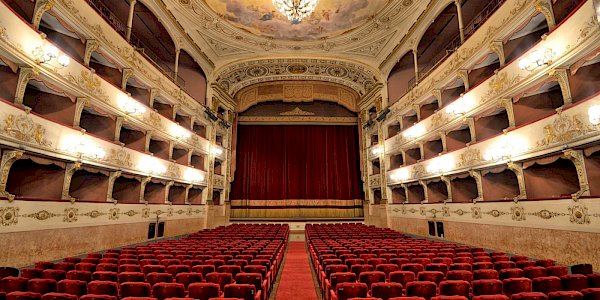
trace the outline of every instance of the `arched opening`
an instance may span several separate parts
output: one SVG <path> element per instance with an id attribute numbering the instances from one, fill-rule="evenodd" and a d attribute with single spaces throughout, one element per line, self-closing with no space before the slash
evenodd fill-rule
<path id="1" fill-rule="evenodd" d="M 66 164 L 62 162 L 40 157 L 27 155 L 23 155 L 22 159 L 15 161 L 9 172 L 7 182 L 6 191 L 16 196 L 16 198 L 27 199 L 39 199 L 58 200 L 62 198 L 62 190 L 64 181 Z"/>
<path id="2" fill-rule="evenodd" d="M 157 112 L 164 117 L 168 119 L 173 120 L 175 113 L 174 109 L 175 109 L 174 105 L 162 97 L 159 96 L 154 99 L 152 107 L 154 108 L 156 112 Z"/>
<path id="3" fill-rule="evenodd" d="M 466 173 L 454 176 L 451 181 L 452 198 L 452 202 L 462 203 L 466 203 L 471 202 L 479 196 L 477 184 L 475 178 Z"/>
<path id="4" fill-rule="evenodd" d="M 579 67 L 568 72 L 569 78 L 570 89 L 573 103 L 579 102 L 600 92 L 600 55 L 596 55 L 595 57 L 586 60 L 581 63 Z M 600 54 L 600 48 L 595 52 Z"/>
<path id="5" fill-rule="evenodd" d="M 151 100 L 152 94 L 149 88 L 138 80 L 133 76 L 128 79 L 125 88 L 126 92 L 130 93 L 132 98 L 147 106 L 151 106 L 150 105 L 154 99 Z"/>
<path id="6" fill-rule="evenodd" d="M 466 86 L 464 82 L 461 78 L 456 78 L 456 79 L 444 87 L 441 92 L 441 99 L 442 107 L 445 107 L 456 100 L 460 98 L 462 94 L 466 92 Z"/>
<path id="7" fill-rule="evenodd" d="M 201 204 L 203 203 L 202 194 L 203 191 L 201 187 L 198 187 L 194 186 L 189 190 L 188 197 L 188 203 L 193 204 Z"/>
<path id="8" fill-rule="evenodd" d="M 475 117 L 475 132 L 477 141 L 481 141 L 502 133 L 504 129 L 509 128 L 509 118 L 507 113 L 504 108 L 497 108 L 483 113 Z"/>
<path id="9" fill-rule="evenodd" d="M 513 171 L 508 169 L 506 166 L 499 166 L 499 167 L 482 171 L 482 185 L 484 201 L 507 200 L 515 199 L 520 193 L 517 175 Z"/>
<path id="10" fill-rule="evenodd" d="M 62 92 L 51 88 L 41 81 L 34 80 L 30 80 L 27 85 L 25 90 L 25 94 L 23 98 L 23 104 L 32 109 L 32 111 L 46 118 L 58 123 L 68 126 L 72 126 L 74 121 L 76 110 L 76 106 L 73 99 Z"/>
<path id="11" fill-rule="evenodd" d="M 108 189 L 109 173 L 106 171 L 85 166 L 73 173 L 69 190 L 69 195 L 74 198 L 80 200 L 98 202 L 106 202 L 107 200 L 106 194 Z"/>
<path id="12" fill-rule="evenodd" d="M 527 92 L 513 103 L 513 110 L 515 121 L 515 126 L 521 126 L 533 121 L 537 120 L 555 113 L 556 109 L 564 105 L 564 103 L 561 89 L 557 82 L 555 81 L 545 83 L 533 91 Z"/>
<path id="13" fill-rule="evenodd" d="M 185 204 L 186 201 L 185 196 L 185 191 L 186 189 L 185 185 L 175 183 L 169 188 L 168 201 L 175 205 L 180 204 L 178 205 Z"/>
<path id="14" fill-rule="evenodd" d="M 12 102 L 16 95 L 17 88 L 19 75 L 19 72 L 16 64 L 1 56 L 0 57 L 0 76 L 2 79 L 0 82 L 0 98 Z"/>
<path id="15" fill-rule="evenodd" d="M 450 152 L 464 148 L 469 143 L 472 141 L 471 136 L 471 132 L 469 126 L 466 124 L 462 124 L 461 126 L 455 129 L 451 130 L 446 133 L 446 143 L 447 151 Z"/>
<path id="16" fill-rule="evenodd" d="M 399 168 L 403 166 L 404 165 L 404 161 L 402 153 L 398 153 L 390 156 L 390 168 L 391 170 Z"/>
<path id="17" fill-rule="evenodd" d="M 214 174 L 219 175 L 223 175 L 222 172 L 222 162 L 220 160 L 216 159 L 214 161 Z"/>
<path id="18" fill-rule="evenodd" d="M 428 182 L 427 183 L 428 203 L 439 203 L 443 202 L 448 199 L 448 195 L 447 186 L 445 182 L 441 181 L 441 179 L 435 179 Z"/>
<path id="19" fill-rule="evenodd" d="M 419 121 L 418 118 L 417 112 L 413 109 L 411 109 L 411 110 L 402 116 L 402 128 L 404 128 L 405 129 L 410 127 L 417 123 Z"/>
<path id="20" fill-rule="evenodd" d="M 395 136 L 402 131 L 401 126 L 401 125 L 399 121 L 394 121 L 392 124 L 388 125 L 387 131 L 388 135 L 388 138 L 391 138 Z"/>
<path id="21" fill-rule="evenodd" d="M 165 204 L 166 188 L 166 183 L 161 180 L 152 178 L 151 181 L 146 184 L 144 191 L 144 199 L 150 204 Z"/>
<path id="22" fill-rule="evenodd" d="M 417 147 L 415 148 L 407 149 L 405 152 L 405 165 L 409 165 L 414 164 L 421 160 L 422 159 L 421 155 L 421 151 L 419 147 Z"/>
<path id="23" fill-rule="evenodd" d="M 472 67 L 468 73 L 469 85 L 472 88 L 480 84 L 485 81 L 493 75 L 500 67 L 500 61 L 498 55 L 493 52 L 487 55 L 479 62 Z"/>
<path id="24" fill-rule="evenodd" d="M 408 190 L 408 203 L 418 204 L 425 200 L 425 191 L 423 186 L 419 183 L 415 183 L 408 185 L 407 192 Z"/>
<path id="25" fill-rule="evenodd" d="M 381 204 L 382 198 L 382 194 L 380 189 L 374 189 L 373 192 L 373 204 L 377 204 L 375 205 Z"/>
<path id="26" fill-rule="evenodd" d="M 86 106 L 81 113 L 80 122 L 79 126 L 84 129 L 89 133 L 96 136 L 112 141 L 115 139 L 116 127 L 116 117 L 102 111 L 95 107 L 90 106 Z"/>
<path id="27" fill-rule="evenodd" d="M 174 71 L 176 50 L 174 42 L 166 28 L 162 24 L 158 18 L 141 2 L 137 1 L 135 5 L 132 32 L 130 41 L 133 46 L 137 47 L 139 52 L 141 53 L 157 66 L 163 73 L 176 82 L 183 84 L 182 80 L 176 80 Z"/>
<path id="28" fill-rule="evenodd" d="M 433 97 L 431 97 L 431 98 L 425 101 L 419 106 L 420 112 L 420 120 L 423 120 L 434 114 L 439 108 L 438 101 Z"/>
<path id="29" fill-rule="evenodd" d="M 187 129 L 192 130 L 192 120 L 191 116 L 185 114 L 180 111 L 177 111 L 175 115 L 175 122 L 176 122 L 181 126 Z"/>
<path id="30" fill-rule="evenodd" d="M 145 152 L 146 140 L 146 132 L 143 130 L 133 126 L 128 123 L 124 123 L 120 129 L 119 140 L 125 147 L 141 152 Z"/>
<path id="31" fill-rule="evenodd" d="M 415 76 L 414 57 L 412 51 L 409 51 L 402 57 L 394 67 L 391 72 L 388 78 L 388 92 L 389 104 L 391 105 L 395 103 L 412 88 L 409 84 L 409 81 Z"/>
<path id="32" fill-rule="evenodd" d="M 430 159 L 436 157 L 441 154 L 444 150 L 443 147 L 443 143 L 440 137 L 436 139 L 430 140 L 424 143 L 423 148 L 424 159 Z"/>
<path id="33" fill-rule="evenodd" d="M 221 205 L 221 191 L 219 190 L 213 190 L 212 196 L 212 200 L 214 205 Z"/>
<path id="34" fill-rule="evenodd" d="M 185 50 L 181 50 L 179 56 L 178 74 L 182 79 L 185 84 L 184 88 L 187 93 L 200 104 L 206 104 L 206 96 L 207 84 L 206 75 L 196 61 Z"/>
<path id="35" fill-rule="evenodd" d="M 153 154 L 154 157 L 156 157 L 160 158 L 164 160 L 169 160 L 170 158 L 169 148 L 170 148 L 169 144 L 167 141 L 151 138 L 149 145 L 149 152 Z"/>
<path id="36" fill-rule="evenodd" d="M 600 195 L 600 184 L 594 184 L 600 182 L 600 146 L 594 145 L 595 146 L 590 146 L 584 149 L 585 159 L 585 164 L 586 172 L 589 184 L 590 191 L 590 195 L 595 196 Z"/>
<path id="37" fill-rule="evenodd" d="M 405 189 L 401 186 L 395 186 L 393 187 L 392 188 L 392 203 L 395 204 L 400 204 L 406 202 L 406 193 Z"/>
<path id="38" fill-rule="evenodd" d="M 177 163 L 185 166 L 189 165 L 189 150 L 180 146 L 174 146 L 172 153 L 172 157 L 171 159 Z"/>
<path id="39" fill-rule="evenodd" d="M 140 203 L 141 181 L 139 177 L 132 175 L 127 174 L 123 174 L 115 180 L 113 187 L 112 198 L 118 201 L 118 203 L 126 203 L 131 204 L 136 203 Z"/>
<path id="40" fill-rule="evenodd" d="M 578 175 L 574 163 L 568 159 L 562 157 L 562 153 L 548 157 L 540 158 L 535 160 L 524 162 L 523 164 L 525 184 L 527 189 L 527 195 L 529 199 L 535 199 L 539 200 L 570 197 L 570 195 L 580 190 Z"/>
<path id="41" fill-rule="evenodd" d="M 70 28 L 66 23 L 59 19 L 51 12 L 43 14 L 39 29 L 39 30 L 46 34 L 48 40 L 52 42 L 55 46 L 59 48 L 72 59 L 82 64 L 84 63 L 84 59 L 86 47 L 84 38 L 78 35 L 74 29 Z"/>
<path id="42" fill-rule="evenodd" d="M 372 168 L 371 175 L 379 175 L 381 172 L 381 167 L 379 159 L 376 159 L 371 162 Z"/>
<path id="43" fill-rule="evenodd" d="M 538 13 L 522 25 L 520 29 L 513 33 L 505 42 L 503 46 L 507 64 L 520 57 L 535 44 L 539 41 L 542 35 L 548 33 L 549 29 L 548 30 L 547 22 L 543 14 Z"/>
<path id="44" fill-rule="evenodd" d="M 200 153 L 195 153 L 191 155 L 191 166 L 197 169 L 201 170 L 205 170 L 205 155 L 204 155 Z"/>

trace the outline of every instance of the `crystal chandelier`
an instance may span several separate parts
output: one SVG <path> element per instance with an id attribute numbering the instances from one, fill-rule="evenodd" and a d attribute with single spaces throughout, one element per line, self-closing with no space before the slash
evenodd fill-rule
<path id="1" fill-rule="evenodd" d="M 316 7 L 319 0 L 273 0 L 273 4 L 278 10 L 278 11 L 284 15 L 290 20 L 292 24 L 298 24 L 305 18 L 312 14 Z"/>

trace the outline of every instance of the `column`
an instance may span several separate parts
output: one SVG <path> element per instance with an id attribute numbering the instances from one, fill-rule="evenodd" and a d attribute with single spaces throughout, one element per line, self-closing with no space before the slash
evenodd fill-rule
<path id="1" fill-rule="evenodd" d="M 177 48 L 176 50 L 175 57 L 174 74 L 174 79 L 177 84 L 178 81 L 177 79 L 178 77 L 179 59 L 180 55 L 181 49 Z"/>
<path id="2" fill-rule="evenodd" d="M 135 5 L 137 1 L 138 0 L 130 0 L 130 4 L 128 17 L 127 26 L 126 39 L 129 43 L 131 37 L 132 27 L 133 20 L 134 14 Z"/>
<path id="3" fill-rule="evenodd" d="M 464 28 L 462 12 L 462 6 L 461 4 L 462 0 L 456 0 L 454 1 L 457 9 L 458 20 L 461 43 L 461 44 L 465 42 Z"/>
<path id="4" fill-rule="evenodd" d="M 413 49 L 413 58 L 415 70 L 415 86 L 419 81 L 419 77 L 418 60 L 418 53 L 417 49 Z"/>

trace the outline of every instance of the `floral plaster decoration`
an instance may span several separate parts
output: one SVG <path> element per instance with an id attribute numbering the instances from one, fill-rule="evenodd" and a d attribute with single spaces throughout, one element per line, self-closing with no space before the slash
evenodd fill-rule
<path id="1" fill-rule="evenodd" d="M 15 207 L 3 207 L 5 208 L 0 208 L 0 224 L 3 226 L 8 226 L 15 225 L 19 222 L 18 221 L 19 208 Z"/>

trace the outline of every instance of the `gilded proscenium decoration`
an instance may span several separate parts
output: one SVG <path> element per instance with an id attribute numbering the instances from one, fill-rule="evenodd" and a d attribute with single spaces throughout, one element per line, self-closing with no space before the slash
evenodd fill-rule
<path id="1" fill-rule="evenodd" d="M 293 110 L 280 113 L 279 115 L 282 116 L 314 116 L 315 114 L 311 112 L 305 111 L 298 107 L 297 107 L 293 109 Z"/>
<path id="2" fill-rule="evenodd" d="M 353 89 L 361 95 L 365 95 L 376 87 L 378 81 L 373 70 L 372 71 L 365 66 L 350 62 L 322 59 L 264 59 L 244 62 L 229 66 L 220 71 L 216 81 L 221 88 L 233 96 L 240 90 L 247 86 L 262 82 L 281 80 L 310 80 L 332 82 L 341 84 L 349 87 Z"/>
<path id="3" fill-rule="evenodd" d="M 570 116 L 559 112 L 558 116 L 555 121 L 551 124 L 544 126 L 544 139 L 537 142 L 538 146 L 546 146 L 569 141 L 573 139 L 585 135 L 592 130 L 581 120 L 579 115 Z"/>

